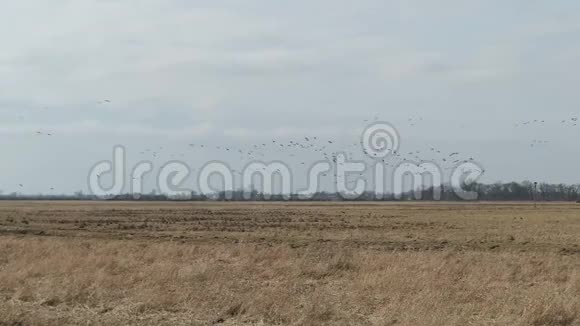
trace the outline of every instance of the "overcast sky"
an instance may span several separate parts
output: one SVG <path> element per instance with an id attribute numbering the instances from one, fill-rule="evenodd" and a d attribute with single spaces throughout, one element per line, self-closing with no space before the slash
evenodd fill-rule
<path id="1" fill-rule="evenodd" d="M 473 158 L 486 168 L 485 182 L 530 180 L 580 183 L 580 152 L 578 145 L 580 130 L 571 119 L 580 117 L 580 1 L 491 0 L 393 1 L 377 0 L 260 1 L 248 0 L 151 0 L 129 1 L 103 0 L 1 1 L 0 36 L 2 47 L 0 54 L 0 190 L 29 193 L 86 190 L 87 171 L 97 162 L 109 159 L 114 145 L 124 145 L 132 162 L 150 158 L 158 166 L 172 159 L 181 159 L 195 167 L 216 158 L 240 164 L 240 158 L 217 150 L 194 151 L 187 147 L 189 143 L 246 148 L 273 140 L 301 140 L 305 136 L 336 140 L 336 144 L 355 144 L 366 120 L 386 120 L 397 127 L 402 138 L 401 151 L 428 151 L 432 146 L 447 154 L 456 151 Z M 320 159 L 311 153 L 297 152 L 289 164 Z M 159 149 L 158 158 L 142 157 L 144 149 Z M 286 153 L 269 152 L 265 159 L 286 159 Z"/>

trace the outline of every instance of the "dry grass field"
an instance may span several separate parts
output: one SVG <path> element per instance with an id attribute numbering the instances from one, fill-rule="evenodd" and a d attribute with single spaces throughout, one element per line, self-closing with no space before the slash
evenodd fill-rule
<path id="1" fill-rule="evenodd" d="M 419 204 L 151 203 L 59 202 L 0 202 L 0 325 L 537 325 L 580 325 L 580 204 L 546 204 L 534 209 L 533 205 L 512 203 L 462 204 L 425 203 Z"/>

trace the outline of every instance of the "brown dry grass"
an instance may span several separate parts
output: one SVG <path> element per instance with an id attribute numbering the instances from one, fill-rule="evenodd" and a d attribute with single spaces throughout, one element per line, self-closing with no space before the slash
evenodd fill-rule
<path id="1" fill-rule="evenodd" d="M 536 325 L 580 325 L 580 205 L 562 204 L 543 205 L 535 211 L 531 205 L 517 204 L 333 204 L 258 204 L 72 203 L 6 202 L 0 204 L 0 325 L 144 325 Z"/>

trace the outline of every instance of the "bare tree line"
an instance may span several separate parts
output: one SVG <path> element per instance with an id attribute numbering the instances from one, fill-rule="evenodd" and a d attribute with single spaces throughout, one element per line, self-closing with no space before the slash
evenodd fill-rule
<path id="1" fill-rule="evenodd" d="M 102 198 L 79 191 L 69 195 L 40 194 L 30 195 L 13 192 L 9 194 L 3 194 L 0 190 L 0 200 L 120 200 L 133 201 L 137 200 L 146 201 L 252 201 L 422 201 L 436 200 L 449 201 L 459 201 L 463 200 L 449 185 L 444 185 L 440 189 L 428 188 L 420 189 L 399 194 L 380 194 L 370 191 L 365 192 L 356 198 L 344 199 L 348 198 L 338 193 L 328 192 L 319 192 L 305 198 L 296 194 L 287 195 L 277 194 L 266 194 L 261 192 L 240 190 L 231 192 L 220 192 L 209 195 L 205 195 L 195 192 L 171 197 L 153 192 L 136 196 L 132 194 L 115 195 Z M 528 180 L 520 183 L 516 182 L 487 184 L 475 183 L 464 187 L 463 191 L 475 192 L 478 201 L 549 201 L 580 202 L 580 184 L 571 185 L 542 183 L 536 185 Z"/>

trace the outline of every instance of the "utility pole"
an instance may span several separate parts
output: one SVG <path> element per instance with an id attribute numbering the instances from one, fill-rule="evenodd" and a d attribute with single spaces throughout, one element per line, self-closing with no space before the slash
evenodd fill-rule
<path id="1" fill-rule="evenodd" d="M 534 204 L 534 208 L 537 209 L 537 200 L 536 196 L 537 192 L 537 188 L 538 182 L 534 182 L 533 197 Z"/>

